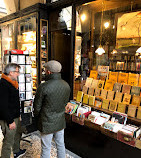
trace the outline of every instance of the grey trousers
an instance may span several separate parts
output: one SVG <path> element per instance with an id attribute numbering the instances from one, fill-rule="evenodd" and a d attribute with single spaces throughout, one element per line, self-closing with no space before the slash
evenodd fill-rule
<path id="1" fill-rule="evenodd" d="M 6 122 L 7 121 L 0 120 L 0 125 L 2 129 L 2 132 L 4 136 L 2 148 L 1 154 L 1 158 L 10 158 L 11 152 L 11 148 L 12 148 L 14 153 L 19 152 L 20 148 L 20 141 L 22 132 L 21 131 L 21 125 L 20 120 L 21 119 L 17 118 L 15 119 L 14 119 L 16 126 L 17 127 L 13 130 L 10 130 Z"/>

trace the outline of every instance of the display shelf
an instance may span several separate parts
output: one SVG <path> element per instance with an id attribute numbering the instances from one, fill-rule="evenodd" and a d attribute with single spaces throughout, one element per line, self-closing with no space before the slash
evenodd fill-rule
<path id="1" fill-rule="evenodd" d="M 100 130 L 102 134 L 106 134 L 105 135 L 115 139 L 117 139 L 117 133 L 115 133 L 109 130 L 102 127 L 101 126 Z"/>
<path id="2" fill-rule="evenodd" d="M 88 127 L 92 128 L 96 130 L 100 130 L 101 126 L 97 124 L 91 122 L 90 120 L 86 119 L 84 121 L 84 125 Z"/>

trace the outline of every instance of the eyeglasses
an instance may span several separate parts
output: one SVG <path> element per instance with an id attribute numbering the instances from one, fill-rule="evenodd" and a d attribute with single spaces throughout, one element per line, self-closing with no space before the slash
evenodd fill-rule
<path id="1" fill-rule="evenodd" d="M 14 71 L 12 72 L 21 73 L 18 71 Z"/>

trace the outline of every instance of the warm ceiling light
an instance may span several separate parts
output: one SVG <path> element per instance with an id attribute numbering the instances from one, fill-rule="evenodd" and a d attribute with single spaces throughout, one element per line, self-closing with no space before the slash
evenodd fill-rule
<path id="1" fill-rule="evenodd" d="M 99 55 L 103 55 L 101 54 L 105 53 L 105 50 L 102 48 L 101 44 L 95 52 L 96 53 Z"/>
<path id="2" fill-rule="evenodd" d="M 140 46 L 137 50 L 135 55 L 140 55 L 141 53 L 141 48 Z"/>
<path id="3" fill-rule="evenodd" d="M 104 26 L 106 29 L 109 28 L 110 24 L 109 22 L 106 22 L 105 21 Z"/>
<path id="4" fill-rule="evenodd" d="M 81 15 L 81 20 L 84 21 L 86 20 L 86 15 L 84 14 Z"/>
<path id="5" fill-rule="evenodd" d="M 112 49 L 114 50 L 110 53 L 112 54 L 116 54 L 117 52 L 117 50 L 116 49 Z"/>

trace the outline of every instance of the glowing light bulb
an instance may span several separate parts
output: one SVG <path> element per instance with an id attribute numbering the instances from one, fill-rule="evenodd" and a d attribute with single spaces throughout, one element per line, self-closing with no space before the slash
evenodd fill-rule
<path id="1" fill-rule="evenodd" d="M 84 14 L 81 15 L 81 20 L 84 21 L 86 20 L 86 15 Z"/>

